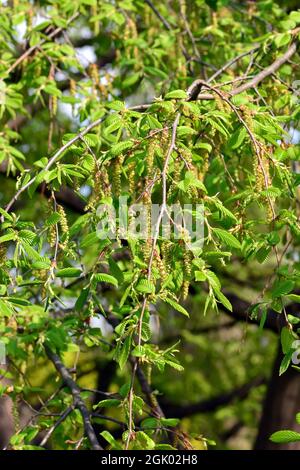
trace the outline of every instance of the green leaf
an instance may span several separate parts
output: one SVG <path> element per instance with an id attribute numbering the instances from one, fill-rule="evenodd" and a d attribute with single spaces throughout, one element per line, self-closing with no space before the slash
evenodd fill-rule
<path id="1" fill-rule="evenodd" d="M 120 369 L 123 369 L 125 365 L 126 364 L 130 353 L 132 337 L 130 334 L 125 340 L 122 346 L 118 356 L 118 361 Z"/>
<path id="2" fill-rule="evenodd" d="M 69 278 L 78 277 L 80 276 L 82 272 L 80 269 L 76 268 L 71 268 L 71 267 L 69 268 L 64 268 L 56 272 L 56 277 Z"/>
<path id="3" fill-rule="evenodd" d="M 155 285 L 151 282 L 146 279 L 140 279 L 136 287 L 136 290 L 139 292 L 146 294 L 150 294 L 155 293 Z"/>
<path id="4" fill-rule="evenodd" d="M 228 146 L 232 149 L 236 149 L 240 147 L 242 144 L 247 134 L 246 128 L 243 126 L 242 126 L 234 132 L 228 142 Z"/>
<path id="5" fill-rule="evenodd" d="M 287 299 L 292 301 L 293 302 L 300 303 L 300 295 L 294 294 L 290 294 L 286 295 L 286 297 Z"/>
<path id="6" fill-rule="evenodd" d="M 122 83 L 122 88 L 126 88 L 132 86 L 140 80 L 141 76 L 140 72 L 135 73 L 125 78 Z"/>
<path id="7" fill-rule="evenodd" d="M 109 431 L 105 430 L 106 431 L 102 431 L 100 434 L 112 447 L 113 449 L 118 450 L 122 450 L 122 446 L 118 443 Z"/>
<path id="8" fill-rule="evenodd" d="M 201 271 L 197 270 L 196 272 L 195 270 L 195 280 L 198 282 L 204 282 L 207 278 L 205 273 Z"/>
<path id="9" fill-rule="evenodd" d="M 45 221 L 46 228 L 47 227 L 51 227 L 53 225 L 57 224 L 60 220 L 61 218 L 59 213 L 57 212 L 53 212 Z"/>
<path id="10" fill-rule="evenodd" d="M 294 282 L 290 280 L 283 280 L 278 282 L 273 286 L 271 293 L 273 298 L 277 298 L 287 294 L 294 289 Z"/>
<path id="11" fill-rule="evenodd" d="M 127 140 L 129 141 L 120 142 L 112 146 L 109 153 L 113 156 L 115 157 L 120 155 L 125 151 L 133 147 L 133 143 L 131 140 Z"/>
<path id="12" fill-rule="evenodd" d="M 169 297 L 162 299 L 167 303 L 174 309 L 180 313 L 188 317 L 189 317 L 189 314 L 185 308 L 181 305 L 172 299 L 171 300 Z"/>
<path id="13" fill-rule="evenodd" d="M 180 420 L 176 418 L 161 418 L 160 421 L 163 426 L 168 427 L 173 427 L 177 426 L 180 422 Z"/>
<path id="14" fill-rule="evenodd" d="M 9 233 L 0 237 L 0 243 L 3 243 L 9 241 L 14 240 L 16 239 L 16 235 L 13 231 L 13 233 Z"/>
<path id="15" fill-rule="evenodd" d="M 300 441 L 300 433 L 290 430 L 282 430 L 274 433 L 270 436 L 270 440 L 275 443 L 287 443 Z"/>
<path id="16" fill-rule="evenodd" d="M 104 273 L 96 273 L 93 277 L 93 279 L 97 282 L 104 282 L 110 284 L 111 284 L 117 287 L 118 285 L 118 281 L 114 276 Z"/>
<path id="17" fill-rule="evenodd" d="M 152 418 L 147 418 L 142 421 L 141 423 L 141 427 L 145 429 L 154 429 L 159 427 L 159 420 L 156 418 L 154 418 L 150 417 Z"/>
<path id="18" fill-rule="evenodd" d="M 110 408 L 118 406 L 121 404 L 121 401 L 117 399 L 104 399 L 97 403 L 93 408 L 95 409 L 103 407 L 104 408 Z"/>
<path id="19" fill-rule="evenodd" d="M 165 99 L 186 99 L 187 97 L 187 93 L 183 90 L 178 89 L 170 92 L 165 95 Z"/>
<path id="20" fill-rule="evenodd" d="M 1 299 L 0 300 L 0 317 L 3 316 L 10 318 L 14 313 L 13 309 L 10 307 L 9 303 Z"/>
<path id="21" fill-rule="evenodd" d="M 281 331 L 281 342 L 282 350 L 283 354 L 287 354 L 290 350 L 293 342 L 294 342 L 294 337 L 292 331 L 287 327 L 283 327 Z"/>
<path id="22" fill-rule="evenodd" d="M 217 228 L 213 228 L 213 231 L 219 239 L 220 240 L 225 244 L 233 248 L 240 249 L 241 247 L 241 245 L 238 239 L 231 233 L 223 229 Z"/>
<path id="23" fill-rule="evenodd" d="M 230 302 L 226 297 L 221 291 L 217 289 L 218 290 L 214 290 L 215 295 L 225 308 L 231 312 L 232 312 L 232 306 Z"/>
<path id="24" fill-rule="evenodd" d="M 88 297 L 90 291 L 89 287 L 83 288 L 79 296 L 76 301 L 75 306 L 75 310 L 77 311 L 81 311 L 81 310 L 85 304 Z"/>
<path id="25" fill-rule="evenodd" d="M 285 373 L 288 368 L 290 364 L 293 351 L 294 350 L 291 350 L 284 356 L 281 362 L 279 372 L 279 376 L 280 376 L 284 373 Z"/>

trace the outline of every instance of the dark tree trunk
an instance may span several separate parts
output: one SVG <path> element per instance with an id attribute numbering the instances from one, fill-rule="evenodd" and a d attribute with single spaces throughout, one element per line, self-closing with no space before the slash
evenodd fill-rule
<path id="1" fill-rule="evenodd" d="M 256 450 L 300 450 L 300 442 L 285 444 L 275 444 L 268 439 L 273 432 L 285 429 L 290 429 L 300 432 L 300 426 L 295 421 L 295 414 L 300 411 L 300 372 L 291 367 L 281 376 L 279 376 L 279 369 L 282 358 L 281 348 L 279 348 L 274 364 L 271 380 L 270 380 L 264 404 L 256 442 L 254 448 Z"/>

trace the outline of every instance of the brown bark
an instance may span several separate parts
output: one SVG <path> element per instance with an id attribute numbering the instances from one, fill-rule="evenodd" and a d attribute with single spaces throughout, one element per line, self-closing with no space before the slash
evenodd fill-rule
<path id="1" fill-rule="evenodd" d="M 279 369 L 282 358 L 281 348 L 279 348 L 274 364 L 272 376 L 268 388 L 264 404 L 257 437 L 254 450 L 300 450 L 300 442 L 285 444 L 276 444 L 270 441 L 270 435 L 276 431 L 287 429 L 294 430 L 300 432 L 300 425 L 296 423 L 295 418 L 296 413 L 300 411 L 300 373 L 291 367 L 281 376 L 279 376 Z"/>

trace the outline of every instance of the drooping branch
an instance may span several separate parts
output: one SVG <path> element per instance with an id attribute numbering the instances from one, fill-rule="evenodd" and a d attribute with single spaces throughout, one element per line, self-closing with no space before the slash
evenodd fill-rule
<path id="1" fill-rule="evenodd" d="M 284 54 L 278 58 L 269 66 L 264 69 L 250 80 L 242 85 L 238 87 L 231 90 L 228 94 L 232 97 L 250 89 L 253 89 L 266 78 L 272 75 L 296 53 L 297 49 L 297 43 L 293 42 Z M 188 100 L 210 100 L 215 98 L 213 94 L 199 94 L 202 88 L 205 88 L 205 81 L 199 79 L 194 81 L 191 85 L 188 90 Z"/>
<path id="2" fill-rule="evenodd" d="M 62 379 L 65 384 L 70 390 L 72 394 L 73 399 L 74 407 L 80 411 L 83 421 L 85 434 L 89 441 L 93 450 L 104 450 L 99 443 L 92 425 L 91 423 L 90 414 L 81 396 L 81 389 L 77 384 L 72 378 L 67 368 L 63 363 L 57 354 L 53 353 L 49 347 L 45 345 L 45 350 L 48 357 L 53 364 L 60 375 Z"/>

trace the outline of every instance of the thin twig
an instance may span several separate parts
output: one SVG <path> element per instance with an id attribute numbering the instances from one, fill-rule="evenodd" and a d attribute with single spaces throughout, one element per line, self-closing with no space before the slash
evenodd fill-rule
<path id="1" fill-rule="evenodd" d="M 58 27 L 48 35 L 47 34 L 47 38 L 42 39 L 38 44 L 32 46 L 28 49 L 11 65 L 7 71 L 8 75 L 9 74 L 21 63 L 30 55 L 37 49 L 38 49 L 50 39 L 52 39 L 62 32 L 63 28 L 62 27 Z M 67 22 L 67 26 L 72 22 L 80 15 L 77 11 Z"/>
<path id="2" fill-rule="evenodd" d="M 46 434 L 39 445 L 39 446 L 44 447 L 47 442 L 50 438 L 53 433 L 58 427 L 69 415 L 74 409 L 74 407 L 73 406 L 69 406 L 60 416 L 59 418 L 47 432 Z"/>

